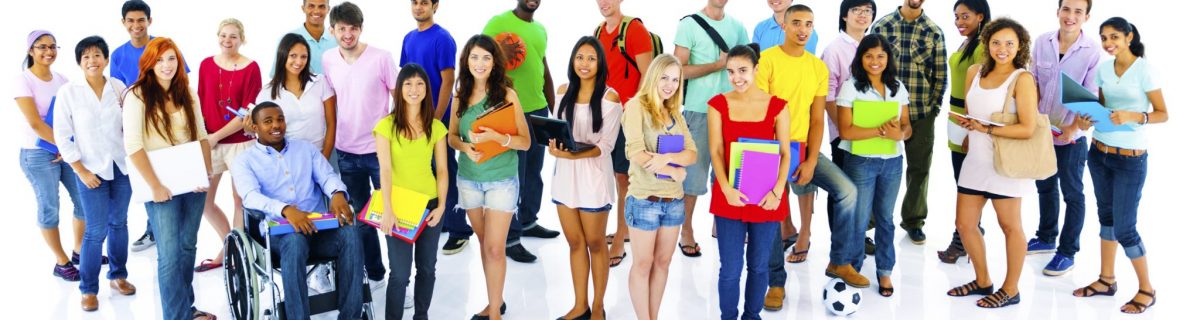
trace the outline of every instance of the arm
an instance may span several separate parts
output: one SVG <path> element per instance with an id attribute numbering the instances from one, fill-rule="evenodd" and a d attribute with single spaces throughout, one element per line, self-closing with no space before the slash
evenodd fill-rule
<path id="1" fill-rule="evenodd" d="M 459 123 L 461 120 L 458 114 L 459 103 L 456 102 L 450 105 L 451 111 L 447 139 L 448 146 L 455 150 L 466 152 L 474 150 L 470 143 L 465 142 L 458 129 L 460 125 Z"/>
<path id="2" fill-rule="evenodd" d="M 55 108 L 53 117 L 58 120 L 58 124 L 52 129 L 55 141 L 59 142 L 57 145 L 62 160 L 68 163 L 84 185 L 90 189 L 98 187 L 100 182 L 97 176 L 85 167 L 82 163 L 82 155 L 77 144 L 70 138 L 76 135 L 73 119 L 73 101 L 70 101 L 69 94 L 63 89 L 59 90 L 57 96 L 60 97 Z"/>
<path id="3" fill-rule="evenodd" d="M 1036 125 L 1035 119 L 1038 115 L 1036 92 L 1036 82 L 1027 72 L 1018 76 L 1014 97 L 1017 109 L 1018 123 L 1009 125 L 992 127 L 984 130 L 990 130 L 990 134 L 996 136 L 1013 139 L 1027 139 L 1033 136 Z"/>
<path id="4" fill-rule="evenodd" d="M 772 189 L 771 194 L 764 198 L 759 205 L 765 209 L 770 210 L 775 210 L 781 201 L 785 201 L 786 184 L 788 180 L 788 174 L 792 157 L 790 145 L 790 115 L 785 107 L 776 117 L 775 122 L 775 134 L 780 146 L 780 167 L 776 182 Z"/>
<path id="5" fill-rule="evenodd" d="M 714 107 L 710 106 L 707 112 L 708 138 L 708 146 L 712 160 L 711 162 L 717 185 L 721 190 L 728 204 L 735 207 L 744 207 L 748 198 L 738 190 L 733 187 L 732 183 L 728 178 L 728 173 L 726 153 L 723 136 L 722 120 L 722 113 Z"/>
<path id="6" fill-rule="evenodd" d="M 383 135 L 376 133 L 375 137 L 379 167 L 379 173 L 381 189 L 380 190 L 381 194 L 380 198 L 383 202 L 383 211 L 379 229 L 386 236 L 392 236 L 392 231 L 396 223 L 396 218 L 393 209 L 392 196 L 394 188 L 392 158 L 389 139 Z"/>
<path id="7" fill-rule="evenodd" d="M 500 133 L 491 128 L 485 127 L 480 127 L 481 132 L 472 134 L 472 141 L 477 142 L 492 141 L 496 142 L 509 149 L 522 151 L 528 149 L 531 144 L 530 132 L 525 117 L 524 113 L 520 112 L 522 109 L 520 102 L 515 91 L 511 89 L 507 89 L 506 100 L 513 104 L 512 108 L 516 108 L 514 114 L 514 119 L 517 129 L 517 134 L 513 135 Z"/>
<path id="8" fill-rule="evenodd" d="M 640 75 L 644 75 L 651 62 L 653 57 L 651 52 L 647 51 L 647 52 L 642 53 L 635 56 L 634 57 L 635 62 Z"/>
<path id="9" fill-rule="evenodd" d="M 270 197 L 264 194 L 258 177 L 254 173 L 253 169 L 249 162 L 249 157 L 239 157 L 238 161 L 234 161 L 230 170 L 231 175 L 238 197 L 242 199 L 243 207 L 246 209 L 260 211 L 269 215 L 269 218 L 276 219 L 284 217 L 284 210 L 289 204 Z"/>
<path id="10" fill-rule="evenodd" d="M 314 149 L 310 154 L 309 160 L 313 169 L 312 172 L 312 179 L 330 201 L 328 207 L 328 211 L 338 217 L 340 225 L 353 225 L 355 220 L 353 209 L 349 206 L 347 198 L 347 188 L 335 170 L 329 162 L 328 157 Z M 309 147 L 304 144 L 303 148 Z"/>
<path id="11" fill-rule="evenodd" d="M 721 71 L 724 68 L 726 56 L 724 52 L 720 53 L 718 60 L 712 63 L 696 65 L 697 64 L 690 64 L 690 49 L 682 46 L 676 46 L 674 50 L 673 55 L 682 63 L 682 77 L 686 80 L 698 78 L 712 73 Z"/>
<path id="12" fill-rule="evenodd" d="M 930 82 L 932 85 L 932 101 L 929 102 L 936 108 L 940 107 L 946 91 L 948 75 L 947 55 L 943 36 L 939 36 L 937 41 L 934 41 L 934 62 L 930 65 L 929 76 Z M 1035 83 L 1034 99 L 1036 108 L 1036 81 Z"/>
<path id="13" fill-rule="evenodd" d="M 555 93 L 553 83 L 552 75 L 549 69 L 549 66 L 544 57 L 542 62 L 544 67 L 543 74 L 544 79 L 545 79 L 542 90 L 544 95 L 547 102 L 547 110 L 552 114 L 555 110 L 555 100 L 554 102 Z"/>
<path id="14" fill-rule="evenodd" d="M 321 150 L 321 154 L 328 160 L 331 156 L 335 146 L 337 125 L 336 118 L 336 96 L 332 96 L 323 102 L 325 118 L 326 130 Z"/>
<path id="15" fill-rule="evenodd" d="M 28 125 L 33 129 L 37 136 L 39 138 L 53 144 L 56 140 L 54 138 L 54 133 L 51 127 L 43 121 L 42 117 L 38 113 L 38 109 L 32 96 L 28 97 L 19 97 L 15 99 L 18 106 Z"/>
<path id="16" fill-rule="evenodd" d="M 441 118 L 449 107 L 454 84 L 454 68 L 450 67 L 440 71 L 442 80 L 441 87 L 438 91 L 438 104 L 435 108 L 434 116 L 436 120 Z"/>
<path id="17" fill-rule="evenodd" d="M 817 96 L 814 99 L 810 108 L 809 130 L 807 140 L 805 143 L 806 154 L 811 155 L 802 161 L 792 180 L 802 185 L 811 182 L 819 157 L 815 155 L 819 154 L 823 138 L 824 126 L 823 115 L 825 111 L 822 107 L 826 102 L 825 96 Z"/>
<path id="18" fill-rule="evenodd" d="M 436 142 L 434 151 L 435 169 L 435 174 L 437 181 L 437 191 L 438 195 L 437 208 L 433 209 L 426 220 L 429 226 L 436 226 L 440 221 L 446 209 L 446 202 L 449 186 L 449 175 L 447 161 L 448 156 L 445 136 Z"/>
<path id="19" fill-rule="evenodd" d="M 123 137 L 125 149 L 135 170 L 139 172 L 152 192 L 153 196 L 153 201 L 159 203 L 167 201 L 172 197 L 171 192 L 162 185 L 150 163 L 144 147 L 144 102 L 132 90 L 126 95 L 125 104 L 122 111 L 123 131 Z"/>

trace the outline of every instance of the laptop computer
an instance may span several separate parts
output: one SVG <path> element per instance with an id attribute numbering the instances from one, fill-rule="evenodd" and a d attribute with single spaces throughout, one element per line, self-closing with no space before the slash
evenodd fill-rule
<path id="1" fill-rule="evenodd" d="M 566 150 L 574 153 L 586 151 L 595 148 L 595 145 L 582 142 L 576 142 L 571 135 L 571 123 L 558 119 L 545 117 L 534 115 L 529 115 L 527 119 L 533 129 L 533 134 L 535 142 L 541 145 L 549 146 L 549 140 L 554 139 Z"/>

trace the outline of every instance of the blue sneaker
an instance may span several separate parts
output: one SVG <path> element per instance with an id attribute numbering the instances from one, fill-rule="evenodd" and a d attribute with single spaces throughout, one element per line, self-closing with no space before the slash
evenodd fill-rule
<path id="1" fill-rule="evenodd" d="M 1047 243 L 1043 242 L 1036 238 L 1032 238 L 1034 239 L 1030 239 L 1027 245 L 1027 254 L 1029 255 L 1047 253 L 1052 253 L 1056 251 L 1056 247 L 1054 243 Z"/>
<path id="2" fill-rule="evenodd" d="M 1074 265 L 1072 258 L 1059 254 L 1056 254 L 1043 270 L 1043 274 L 1050 276 L 1060 276 L 1065 274 L 1072 270 Z"/>

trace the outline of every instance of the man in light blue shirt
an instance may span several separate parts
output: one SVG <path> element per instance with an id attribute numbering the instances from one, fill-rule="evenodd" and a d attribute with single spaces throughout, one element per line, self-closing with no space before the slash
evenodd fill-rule
<path id="1" fill-rule="evenodd" d="M 769 48 L 782 44 L 785 38 L 785 33 L 782 24 L 786 10 L 792 5 L 793 0 L 767 0 L 768 5 L 774 12 L 772 16 L 758 23 L 753 30 L 752 42 L 758 44 L 760 48 L 760 52 Z M 814 29 L 804 49 L 811 53 L 816 53 L 819 38 L 815 29 Z"/>
<path id="2" fill-rule="evenodd" d="M 329 31 L 325 29 L 324 22 L 329 11 L 328 0 L 305 0 L 301 8 L 305 15 L 305 22 L 302 27 L 296 29 L 291 32 L 303 36 L 309 45 L 310 51 L 309 55 L 310 59 L 309 67 L 313 74 L 324 74 L 322 59 L 323 54 L 326 50 L 337 47 L 336 41 Z"/>
<path id="3" fill-rule="evenodd" d="M 295 233 L 271 236 L 271 252 L 279 258 L 284 287 L 285 306 L 288 319 L 306 319 L 309 313 L 306 262 L 310 257 L 336 257 L 337 270 L 336 283 L 341 315 L 357 315 L 361 308 L 363 298 L 361 289 L 364 261 L 360 233 L 354 226 L 354 215 L 346 199 L 346 187 L 319 150 L 307 143 L 288 143 L 285 138 L 286 122 L 281 108 L 273 102 L 263 102 L 256 106 L 251 114 L 253 121 L 249 128 L 258 136 L 258 142 L 237 157 L 231 169 L 235 186 L 249 215 L 273 220 L 284 219 L 296 229 Z M 337 228 L 317 231 L 308 214 L 330 212 L 336 215 L 341 225 Z"/>

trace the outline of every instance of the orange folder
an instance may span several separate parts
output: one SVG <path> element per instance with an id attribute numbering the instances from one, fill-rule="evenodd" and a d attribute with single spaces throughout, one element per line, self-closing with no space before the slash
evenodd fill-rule
<path id="1" fill-rule="evenodd" d="M 483 112 L 472 125 L 472 131 L 478 133 L 483 131 L 479 127 L 488 127 L 502 134 L 517 135 L 518 131 L 516 126 L 515 117 L 519 114 L 514 114 L 521 111 L 515 109 L 512 103 L 505 103 L 505 104 L 497 106 Z M 489 141 L 474 144 L 476 150 L 482 153 L 479 163 L 485 162 L 511 149 L 501 145 L 502 142 Z"/>

